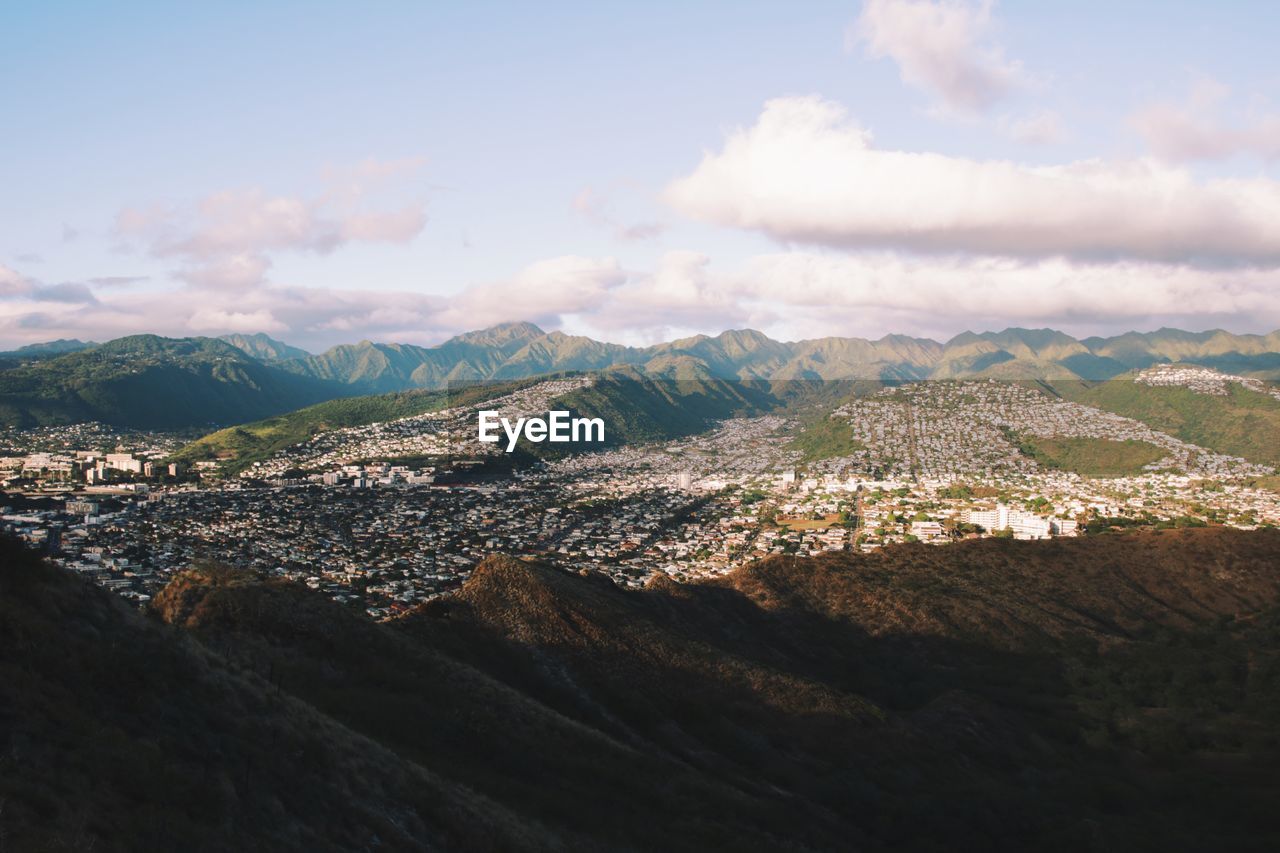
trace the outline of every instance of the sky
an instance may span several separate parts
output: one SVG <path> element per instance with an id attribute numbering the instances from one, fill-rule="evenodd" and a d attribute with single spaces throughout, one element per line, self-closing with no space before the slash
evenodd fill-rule
<path id="1" fill-rule="evenodd" d="M 432 345 L 460 332 L 516 320 L 629 345 L 750 327 L 781 339 L 908 334 L 945 339 L 961 331 L 1050 326 L 1079 336 L 1171 327 L 1261 334 L 1280 328 L 1280 66 L 1269 60 L 1280 37 L 1280 16 L 1269 3 L 922 0 L 590 3 L 64 2 L 54 0 L 0 9 L 0 347 L 68 337 L 99 341 L 143 331 L 175 336 L 262 332 L 314 351 L 363 339 Z"/>

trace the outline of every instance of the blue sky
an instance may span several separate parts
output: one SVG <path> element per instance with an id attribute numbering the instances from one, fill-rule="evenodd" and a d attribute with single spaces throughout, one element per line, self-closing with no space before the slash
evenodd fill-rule
<path id="1" fill-rule="evenodd" d="M 198 335 L 261 330 L 311 348 L 363 338 L 429 343 L 466 329 L 514 318 L 628 343 L 752 324 L 780 337 L 900 332 L 940 336 L 1009 325 L 1050 325 L 1081 333 L 1173 325 L 1261 332 L 1279 327 L 1276 157 L 1280 154 L 1280 69 L 1268 59 L 1280 33 L 1280 16 L 1265 4 L 873 1 L 866 3 L 330 3 L 43 3 L 1 12 L 0 103 L 8 120 L 0 147 L 0 344 L 70 336 L 100 340 L 135 331 Z"/>

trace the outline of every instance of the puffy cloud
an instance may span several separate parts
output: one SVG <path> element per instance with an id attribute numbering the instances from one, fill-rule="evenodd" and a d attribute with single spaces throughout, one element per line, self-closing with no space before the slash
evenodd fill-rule
<path id="1" fill-rule="evenodd" d="M 1188 171 L 1145 159 L 1125 162 L 1081 161 L 1058 166 L 1034 166 L 873 148 L 869 132 L 851 122 L 840 105 L 811 95 L 769 101 L 754 126 L 730 133 L 720 153 L 707 153 L 693 172 L 665 189 L 666 201 L 692 217 L 724 225 L 761 231 L 780 240 L 848 248 L 881 248 L 1036 257 L 1063 255 L 1079 259 L 1139 259 L 1207 265 L 1280 264 L 1280 182 L 1264 178 L 1197 181 Z"/>
<path id="2" fill-rule="evenodd" d="M 189 265 L 175 273 L 177 277 L 196 287 L 239 290 L 251 288 L 262 283 L 266 272 L 271 265 L 270 259 L 263 254 L 249 252 L 213 257 L 203 263 Z"/>
<path id="3" fill-rule="evenodd" d="M 982 111 L 1022 84 L 1022 72 L 1019 64 L 1005 59 L 1000 48 L 990 42 L 992 1 L 986 0 L 978 3 L 950 0 L 866 0 L 859 18 L 846 35 L 847 46 L 862 43 L 870 56 L 877 58 L 889 57 L 897 64 L 903 82 L 936 95 L 949 110 L 964 112 Z"/>
<path id="4" fill-rule="evenodd" d="M 279 334 L 308 345 L 324 345 L 350 339 L 352 334 L 395 340 L 433 340 L 450 330 L 433 322 L 443 303 L 440 297 L 404 291 L 369 291 L 263 285 L 246 290 L 172 288 L 141 290 L 104 287 L 100 297 L 84 284 L 43 285 L 5 267 L 0 267 L 0 340 L 23 343 L 69 336 L 101 340 L 145 331 L 174 336 L 264 331 Z"/>
<path id="5" fill-rule="evenodd" d="M 653 272 L 633 273 L 609 294 L 609 299 L 590 313 L 580 313 L 574 321 L 613 338 L 621 334 L 634 340 L 652 341 L 668 336 L 709 329 L 720 329 L 748 323 L 758 315 L 742 308 L 728 282 L 712 274 L 709 256 L 691 251 L 674 251 L 663 254 Z"/>
<path id="6" fill-rule="evenodd" d="M 199 308 L 188 318 L 187 327 L 193 331 L 221 333 L 239 332 L 248 333 L 288 331 L 288 327 L 276 319 L 270 311 L 262 309 L 248 312 L 209 308 Z"/>
<path id="7" fill-rule="evenodd" d="M 336 215 L 329 213 L 327 203 L 283 196 L 271 196 L 259 189 L 219 191 L 201 200 L 189 212 L 166 209 L 125 209 L 118 218 L 116 229 L 125 235 L 150 237 L 150 251 L 158 257 L 178 257 L 200 260 L 217 259 L 228 255 L 284 249 L 326 253 L 351 240 L 404 242 L 416 236 L 425 225 L 425 212 L 420 203 L 389 212 L 352 211 Z"/>
<path id="8" fill-rule="evenodd" d="M 1217 269 L 1139 260 L 1112 262 L 955 256 L 907 256 L 892 252 L 839 253 L 786 251 L 755 256 L 732 268 L 719 268 L 699 252 L 677 251 L 664 254 L 652 269 L 626 270 L 612 258 L 558 257 L 533 263 L 505 280 L 478 284 L 452 295 L 349 289 L 263 286 L 244 291 L 107 289 L 96 297 L 81 286 L 46 286 L 0 266 L 0 342 L 15 344 L 60 337 L 102 339 L 145 331 L 177 336 L 263 330 L 312 349 L 364 338 L 424 344 L 503 321 L 523 320 L 615 341 L 645 343 L 699 332 L 716 333 L 730 327 L 754 327 L 784 339 L 836 335 L 880 336 L 892 332 L 946 337 L 966 329 L 981 331 L 1013 325 L 1057 327 L 1076 334 L 1097 334 L 1170 325 L 1200 330 L 1217 324 L 1238 331 L 1268 331 L 1280 327 L 1280 271 L 1254 268 Z"/>
<path id="9" fill-rule="evenodd" d="M 690 332 L 714 333 L 730 327 L 754 326 L 783 339 L 847 334 L 876 337 L 892 332 L 946 337 L 964 330 L 991 330 L 1013 325 L 1058 327 L 1082 335 L 1172 325 L 1201 330 L 1214 323 L 1238 330 L 1267 331 L 1280 327 L 1280 271 L 1251 269 L 1216 270 L 1141 261 L 1086 263 L 1057 258 L 1030 261 L 987 257 L 908 257 L 886 251 L 849 255 L 795 251 L 755 256 L 733 270 L 714 271 L 705 256 L 683 252 L 668 253 L 653 273 L 633 274 L 593 313 L 572 318 L 575 329 L 638 342 Z"/>
<path id="10" fill-rule="evenodd" d="M 1150 105 L 1134 113 L 1129 120 L 1130 125 L 1143 137 L 1154 154 L 1170 161 L 1188 161 L 1222 159 L 1241 154 L 1248 154 L 1270 159 L 1280 158 L 1280 113 L 1254 112 L 1244 124 L 1232 127 L 1224 123 L 1217 109 L 1229 94 L 1229 89 L 1213 80 L 1201 79 L 1192 88 L 1190 94 L 1184 103 L 1161 102 Z"/>
<path id="11" fill-rule="evenodd" d="M 410 205 L 397 210 L 385 212 L 358 213 L 348 216 L 342 224 L 341 235 L 344 241 L 408 243 L 422 231 L 426 223 L 426 215 L 421 205 Z"/>
<path id="12" fill-rule="evenodd" d="M 153 257 L 178 259 L 183 264 L 175 275 L 197 287 L 246 288 L 261 283 L 271 264 L 271 254 L 282 250 L 326 254 L 350 242 L 406 243 L 414 239 L 426 225 L 425 202 L 418 200 L 390 208 L 370 208 L 368 200 L 381 184 L 419 169 L 421 160 L 369 161 L 347 170 L 329 169 L 326 177 L 328 189 L 316 198 L 272 195 L 258 188 L 226 190 L 211 194 L 192 205 L 124 208 L 117 217 L 114 231 L 123 238 L 142 242 Z"/>
<path id="13" fill-rule="evenodd" d="M 508 320 L 527 320 L 540 324 L 558 326 L 566 315 L 588 313 L 599 309 L 608 299 L 610 291 L 626 281 L 626 275 L 614 258 L 594 259 L 577 256 L 565 256 L 534 262 L 509 280 L 473 286 L 452 299 L 442 318 L 444 322 L 457 328 L 477 328 Z"/>
<path id="14" fill-rule="evenodd" d="M 1272 329 L 1280 326 L 1280 271 L 1263 269 L 1199 269 L 1183 265 L 1135 261 L 1092 263 L 1056 258 L 1028 261 L 1007 258 L 934 257 L 912 258 L 892 253 L 870 253 L 850 256 L 794 252 L 755 257 L 729 278 L 735 299 L 770 303 L 787 322 L 832 328 L 851 323 L 865 330 L 950 333 L 1015 325 L 1060 327 L 1089 333 L 1150 327 L 1165 323 L 1202 330 L 1209 323 L 1223 323 L 1235 328 Z"/>
<path id="15" fill-rule="evenodd" d="M 24 295 L 30 291 L 31 285 L 27 279 L 15 270 L 0 263 L 0 297 L 7 297 L 17 295 Z"/>

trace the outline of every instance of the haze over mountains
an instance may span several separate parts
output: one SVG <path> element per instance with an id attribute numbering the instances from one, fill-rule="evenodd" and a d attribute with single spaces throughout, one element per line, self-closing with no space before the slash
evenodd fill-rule
<path id="1" fill-rule="evenodd" d="M 595 371 L 626 368 L 664 379 L 769 380 L 869 380 L 890 381 L 975 377 L 1051 380 L 1107 380 L 1156 363 L 1187 362 L 1263 379 L 1280 378 L 1280 331 L 1265 335 L 1236 335 L 1220 330 L 1196 333 L 1171 329 L 1082 340 L 1048 329 L 961 334 L 946 342 L 891 334 L 880 339 L 830 338 L 781 343 L 753 330 L 730 330 L 713 337 L 702 335 L 644 347 L 629 347 L 542 329 L 521 321 L 459 335 L 435 347 L 363 341 L 312 355 L 262 334 L 173 339 L 141 334 L 101 344 L 57 340 L 0 356 L 0 423 L 21 426 L 93 420 L 138 428 L 173 428 L 241 423 L 339 397 L 447 387 L 452 382 L 518 379 L 565 371 Z"/>

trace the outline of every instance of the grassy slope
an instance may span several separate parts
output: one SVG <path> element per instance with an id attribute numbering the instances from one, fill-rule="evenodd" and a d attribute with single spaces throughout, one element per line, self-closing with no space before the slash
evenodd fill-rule
<path id="1" fill-rule="evenodd" d="M 853 437 L 852 427 L 846 421 L 829 417 L 820 417 L 804 426 L 792 442 L 792 447 L 802 453 L 804 461 L 809 461 L 848 456 L 866 449 L 864 445 Z"/>
<path id="2" fill-rule="evenodd" d="M 605 425 L 605 445 L 612 446 L 667 440 L 695 434 L 708 428 L 714 420 L 764 411 L 776 405 L 776 401 L 763 384 L 711 378 L 669 379 L 652 378 L 630 368 L 606 371 L 593 386 L 562 396 L 556 403 L 576 415 L 601 418 Z M 528 448 L 543 454 L 561 452 L 575 445 L 542 445 Z M 598 445 L 592 445 L 575 449 L 596 449 Z"/>
<path id="3" fill-rule="evenodd" d="M 461 405 L 470 405 L 532 383 L 533 379 L 519 382 L 479 383 L 445 391 L 418 390 L 333 400 L 267 419 L 221 430 L 203 437 L 181 449 L 174 457 L 175 461 L 187 462 L 228 457 L 227 470 L 233 473 L 247 468 L 254 462 L 264 460 L 281 450 L 327 431 L 389 421 Z"/>
<path id="4" fill-rule="evenodd" d="M 1162 448 L 1139 440 L 1118 441 L 1091 437 L 1062 437 L 1052 438 L 1025 436 L 1020 440 L 1020 449 L 1044 467 L 1069 471 L 1088 477 L 1103 478 L 1134 476 L 1142 473 L 1144 466 L 1163 458 L 1168 454 Z"/>
<path id="5" fill-rule="evenodd" d="M 1189 442 L 1214 450 L 1265 464 L 1280 464 L 1280 400 L 1232 384 L 1226 396 L 1202 394 L 1180 387 L 1154 387 L 1126 380 L 1113 380 L 1095 384 L 1070 382 L 1054 383 L 1054 390 L 1066 398 L 1130 417 Z"/>
<path id="6" fill-rule="evenodd" d="M 447 392 L 410 391 L 396 394 L 350 398 L 330 401 L 264 420 L 220 430 L 203 437 L 181 449 L 173 458 L 177 461 L 189 462 L 222 457 L 234 458 L 229 467 L 238 470 L 269 457 L 276 452 L 330 430 L 364 425 L 420 414 L 447 406 Z"/>

